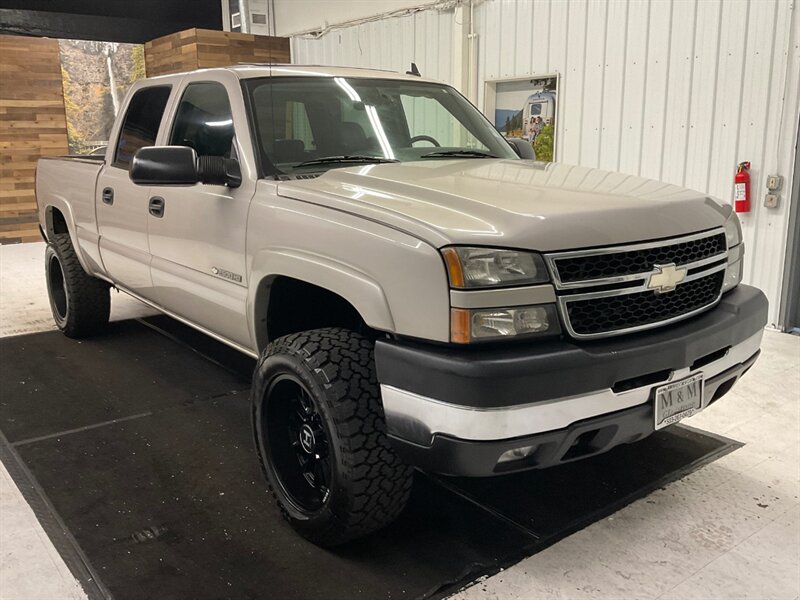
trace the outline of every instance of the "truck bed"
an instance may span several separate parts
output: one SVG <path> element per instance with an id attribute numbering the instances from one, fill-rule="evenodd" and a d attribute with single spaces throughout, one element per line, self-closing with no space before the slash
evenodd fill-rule
<path id="1" fill-rule="evenodd" d="M 40 225 L 44 228 L 53 227 L 53 215 L 43 207 L 51 207 L 61 213 L 72 236 L 73 242 L 77 242 L 77 252 L 86 272 L 97 273 L 101 265 L 98 248 L 98 231 L 95 206 L 96 181 L 104 165 L 104 155 L 79 155 L 81 156 L 42 157 L 37 163 L 36 182 L 36 195 Z"/>

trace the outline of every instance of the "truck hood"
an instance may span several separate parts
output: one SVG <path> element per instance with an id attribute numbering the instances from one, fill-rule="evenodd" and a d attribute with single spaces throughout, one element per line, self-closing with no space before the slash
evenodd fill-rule
<path id="1" fill-rule="evenodd" d="M 585 167 L 517 160 L 477 159 L 457 159 L 369 165 L 331 170 L 314 179 L 285 181 L 278 184 L 278 195 L 334 208 L 377 221 L 415 236 L 437 247 L 459 244 L 522 248 L 543 251 L 563 250 L 649 240 L 681 235 L 720 226 L 731 212 L 730 206 L 723 205 L 700 193 L 658 181 Z"/>

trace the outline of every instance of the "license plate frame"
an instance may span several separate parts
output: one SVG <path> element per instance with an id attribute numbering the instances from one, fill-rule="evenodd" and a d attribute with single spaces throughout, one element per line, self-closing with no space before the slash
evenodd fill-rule
<path id="1" fill-rule="evenodd" d="M 703 379 L 703 373 L 698 373 L 688 377 L 654 388 L 654 428 L 658 430 L 680 421 L 701 411 L 703 407 L 703 394 L 704 390 Z"/>

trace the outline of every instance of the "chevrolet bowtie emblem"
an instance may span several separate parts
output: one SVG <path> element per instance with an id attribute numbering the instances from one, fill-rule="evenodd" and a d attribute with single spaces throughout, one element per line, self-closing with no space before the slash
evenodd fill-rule
<path id="1" fill-rule="evenodd" d="M 657 293 L 663 293 L 675 290 L 676 286 L 686 278 L 687 270 L 685 267 L 678 267 L 673 263 L 663 265 L 655 265 L 655 269 L 651 274 L 647 283 L 647 288 L 653 290 Z"/>

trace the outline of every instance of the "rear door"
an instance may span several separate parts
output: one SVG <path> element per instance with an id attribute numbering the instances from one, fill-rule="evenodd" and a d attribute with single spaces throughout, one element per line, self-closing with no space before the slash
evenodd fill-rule
<path id="1" fill-rule="evenodd" d="M 155 301 L 166 309 L 242 346 L 250 347 L 250 337 L 246 314 L 247 285 L 245 249 L 247 218 L 250 202 L 255 192 L 256 174 L 253 151 L 239 82 L 233 73 L 221 71 L 214 74 L 215 81 L 210 81 L 207 73 L 190 74 L 181 82 L 161 144 L 193 147 L 199 156 L 219 156 L 238 158 L 242 172 L 242 185 L 237 188 L 200 183 L 190 186 L 154 186 L 149 189 L 149 196 L 163 201 L 163 211 L 157 216 L 149 215 L 149 244 L 152 255 L 151 270 Z"/>
<path id="2" fill-rule="evenodd" d="M 97 181 L 95 204 L 97 208 L 100 253 L 106 273 L 117 283 L 147 298 L 151 298 L 150 253 L 147 234 L 148 218 L 148 188 L 134 184 L 129 177 L 129 169 L 134 154 L 141 147 L 155 145 L 158 133 L 170 97 L 172 85 L 155 85 L 140 88 L 132 94 L 123 114 L 120 125 L 115 128 L 107 154 L 107 163 Z"/>

